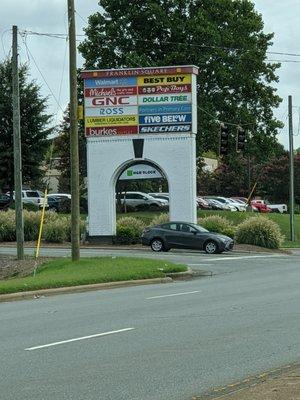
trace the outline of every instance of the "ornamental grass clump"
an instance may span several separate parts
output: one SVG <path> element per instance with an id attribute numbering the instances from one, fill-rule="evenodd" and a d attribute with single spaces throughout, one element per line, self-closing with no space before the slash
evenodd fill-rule
<path id="1" fill-rule="evenodd" d="M 279 225 L 273 221 L 266 217 L 261 216 L 257 217 L 252 217 L 247 219 L 238 225 L 236 232 L 235 238 L 238 243 L 245 244 L 249 244 L 272 249 L 276 249 L 280 247 L 284 240 L 284 236 L 281 232 Z"/>
<path id="2" fill-rule="evenodd" d="M 142 232 L 145 227 L 145 224 L 139 219 L 132 217 L 122 217 L 117 221 L 117 225 L 116 242 L 120 244 L 135 244 L 140 243 L 141 237 Z"/>
<path id="3" fill-rule="evenodd" d="M 169 216 L 167 213 L 163 213 L 159 215 L 155 216 L 151 222 L 151 226 L 154 226 L 169 222 Z"/>
<path id="4" fill-rule="evenodd" d="M 60 217 L 55 219 L 53 218 L 49 221 L 46 222 L 43 229 L 43 239 L 48 242 L 58 243 L 62 243 L 69 240 L 70 220 L 66 217 Z"/>
<path id="5" fill-rule="evenodd" d="M 11 210 L 6 210 L 8 211 L 0 211 L 0 242 L 6 242 L 14 241 L 16 240 L 15 219 L 15 211 Z"/>
<path id="6" fill-rule="evenodd" d="M 236 228 L 235 227 L 229 220 L 224 217 L 217 215 L 214 215 L 203 218 L 199 218 L 197 223 L 209 231 L 219 233 L 228 236 L 232 238 L 234 237 Z"/>

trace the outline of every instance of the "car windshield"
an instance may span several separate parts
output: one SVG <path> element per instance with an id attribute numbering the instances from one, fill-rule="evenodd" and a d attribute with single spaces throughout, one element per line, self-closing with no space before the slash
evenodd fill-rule
<path id="1" fill-rule="evenodd" d="M 200 232 L 209 232 L 208 230 L 199 225 L 195 224 L 190 224 L 191 226 Z"/>

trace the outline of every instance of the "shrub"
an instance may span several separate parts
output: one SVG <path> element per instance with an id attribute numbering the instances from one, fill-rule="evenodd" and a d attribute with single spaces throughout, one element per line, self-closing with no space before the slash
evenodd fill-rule
<path id="1" fill-rule="evenodd" d="M 273 249 L 280 247 L 283 242 L 284 238 L 281 232 L 278 224 L 266 217 L 261 216 L 257 217 L 252 217 L 247 219 L 238 225 L 235 238 L 238 243 L 250 244 Z"/>
<path id="2" fill-rule="evenodd" d="M 12 210 L 8 210 L 6 211 L 0 211 L 0 242 L 9 241 L 14 241 L 16 240 L 15 219 L 15 212 Z"/>
<path id="3" fill-rule="evenodd" d="M 66 217 L 58 217 L 60 218 L 53 219 L 44 224 L 43 235 L 44 240 L 49 241 L 47 242 L 61 243 L 68 240 L 69 238 L 70 222 L 68 218 Z"/>
<path id="4" fill-rule="evenodd" d="M 24 240 L 27 241 L 33 241 L 37 240 L 39 229 L 41 217 L 41 212 L 28 211 L 24 210 L 23 212 L 24 224 Z"/>
<path id="5" fill-rule="evenodd" d="M 153 218 L 153 220 L 151 222 L 151 226 L 154 226 L 169 222 L 169 214 L 165 213 L 163 213 Z"/>
<path id="6" fill-rule="evenodd" d="M 140 243 L 140 239 L 142 232 L 145 227 L 145 224 L 140 220 L 136 218 L 132 217 L 121 217 L 117 222 L 117 228 L 116 241 L 117 243 L 128 244 L 133 244 Z"/>
<path id="7" fill-rule="evenodd" d="M 235 228 L 233 224 L 228 220 L 224 217 L 217 215 L 213 215 L 203 218 L 199 218 L 198 221 L 199 224 L 209 231 L 218 233 L 223 234 L 232 238 L 234 237 L 235 233 Z"/>
<path id="8" fill-rule="evenodd" d="M 27 202 L 29 203 L 23 202 L 23 209 L 29 211 L 37 211 L 39 210 L 39 206 L 36 204 L 32 202 Z M 15 208 L 15 202 L 13 202 L 9 207 L 9 208 L 14 210 Z"/>

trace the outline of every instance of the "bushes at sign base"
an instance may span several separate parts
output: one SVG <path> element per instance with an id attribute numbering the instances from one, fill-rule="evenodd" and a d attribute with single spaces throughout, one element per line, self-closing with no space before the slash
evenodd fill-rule
<path id="1" fill-rule="evenodd" d="M 144 223 L 140 220 L 136 218 L 132 217 L 121 217 L 117 222 L 117 224 L 116 243 L 121 244 L 133 244 L 140 243 L 141 239 L 140 240 L 142 232 L 145 227 Z"/>
<path id="2" fill-rule="evenodd" d="M 252 217 L 245 220 L 245 221 L 238 225 L 236 232 L 235 238 L 238 243 L 245 244 L 249 244 L 267 248 L 274 249 L 279 248 L 282 244 L 284 240 L 284 237 L 281 232 L 279 225 L 273 221 L 265 217 L 262 216 L 258 217 Z"/>
<path id="3" fill-rule="evenodd" d="M 169 222 L 169 215 L 167 213 L 163 213 L 159 215 L 154 218 L 153 219 L 151 222 L 151 226 L 154 226 L 162 224 Z"/>
<path id="4" fill-rule="evenodd" d="M 224 217 L 218 215 L 214 215 L 203 218 L 199 218 L 197 223 L 209 231 L 219 233 L 230 237 L 233 238 L 235 234 L 235 229 L 236 229 L 232 223 L 227 219 Z"/>

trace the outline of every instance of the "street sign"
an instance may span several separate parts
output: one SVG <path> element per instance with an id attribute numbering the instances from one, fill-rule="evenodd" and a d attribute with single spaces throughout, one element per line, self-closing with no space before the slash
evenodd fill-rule
<path id="1" fill-rule="evenodd" d="M 197 133 L 196 79 L 198 72 L 197 67 L 192 66 L 164 67 L 110 70 L 88 71 L 82 71 L 84 82 L 85 128 L 86 137 L 97 136 L 135 135 L 167 133 Z"/>
<path id="2" fill-rule="evenodd" d="M 159 179 L 163 178 L 163 177 L 159 171 L 154 167 L 146 164 L 136 164 L 126 169 L 121 175 L 119 179 L 122 180 L 127 180 L 146 179 Z"/>

